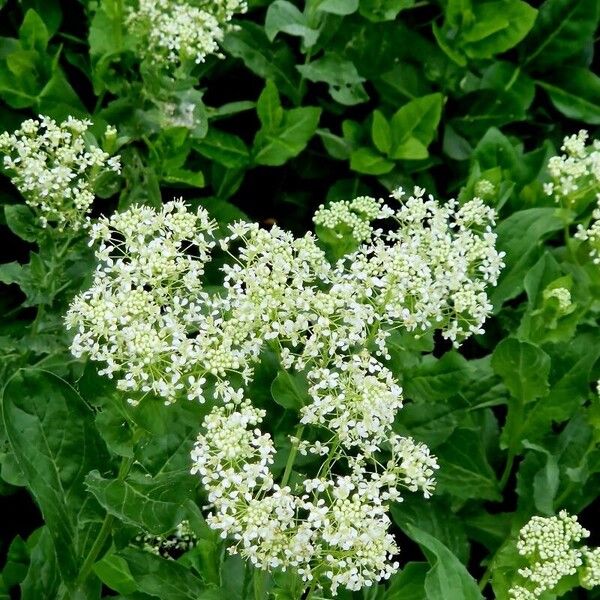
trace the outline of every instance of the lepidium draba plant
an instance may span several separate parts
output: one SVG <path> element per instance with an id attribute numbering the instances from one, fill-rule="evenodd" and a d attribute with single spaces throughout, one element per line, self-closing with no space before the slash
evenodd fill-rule
<path id="1" fill-rule="evenodd" d="M 370 197 L 320 209 L 315 220 L 335 238 L 338 227 L 351 228 L 357 245 L 353 251 L 332 262 L 313 233 L 298 238 L 274 225 L 269 231 L 251 223 L 235 222 L 221 239 L 204 209 L 191 212 L 181 200 L 168 203 L 159 211 L 139 206 L 98 222 L 91 230 L 99 263 L 91 288 L 73 300 L 66 322 L 75 331 L 72 352 L 105 363 L 102 372 L 114 378 L 134 405 L 151 395 L 172 403 L 183 398 L 212 404 L 191 454 L 192 472 L 198 474 L 206 494 L 209 526 L 219 532 L 229 548 L 260 570 L 292 570 L 312 589 L 327 588 L 334 596 L 340 586 L 354 591 L 389 577 L 397 568 L 398 545 L 390 531 L 389 505 L 411 490 L 427 498 L 434 492 L 437 460 L 423 443 L 394 433 L 393 422 L 403 403 L 401 385 L 387 365 L 389 338 L 396 330 L 417 336 L 436 330 L 455 344 L 480 331 L 491 309 L 486 290 L 495 283 L 502 267 L 502 254 L 495 249 L 494 212 L 478 198 L 459 206 L 454 200 L 443 205 L 417 187 L 409 197 L 400 189 L 392 194 L 396 209 Z M 277 441 L 266 427 L 269 408 L 254 403 L 250 387 L 265 351 L 276 357 L 281 369 L 272 397 L 297 415 L 295 429 Z M 230 258 L 221 269 L 221 287 L 204 285 L 204 272 L 217 251 Z M 282 402 L 276 389 L 295 388 L 295 403 Z M 287 451 L 286 466 L 276 467 L 276 454 Z M 383 219 L 380 229 L 370 225 L 374 219 Z"/>

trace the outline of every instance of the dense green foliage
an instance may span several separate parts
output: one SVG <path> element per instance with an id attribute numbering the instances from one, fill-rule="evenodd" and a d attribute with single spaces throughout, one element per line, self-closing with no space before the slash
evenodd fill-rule
<path id="1" fill-rule="evenodd" d="M 176 196 L 206 208 L 221 225 L 240 218 L 281 226 L 300 234 L 312 227 L 311 217 L 318 205 L 363 194 L 386 197 L 396 187 L 422 186 L 440 198 L 470 199 L 479 195 L 498 212 L 497 234 L 506 265 L 497 287 L 490 292 L 495 311 L 484 331 L 456 349 L 439 337 L 397 337 L 388 365 L 403 386 L 406 403 L 393 428 L 429 445 L 440 461 L 437 490 L 431 500 L 409 497 L 392 508 L 402 568 L 387 584 L 339 596 L 369 600 L 455 600 L 494 597 L 504 600 L 523 560 L 514 547 L 519 530 L 533 515 L 552 515 L 565 508 L 594 533 L 600 486 L 600 405 L 596 384 L 600 377 L 600 266 L 591 261 L 586 243 L 574 237 L 577 224 L 589 224 L 595 193 L 562 208 L 544 192 L 549 158 L 559 153 L 563 137 L 586 127 L 592 139 L 600 123 L 600 79 L 595 73 L 600 6 L 599 0 L 305 0 L 253 0 L 220 45 L 225 57 L 181 64 L 174 73 L 140 54 L 138 31 L 125 25 L 126 0 L 0 0 L 0 131 L 12 131 L 31 116 L 90 118 L 98 140 L 109 124 L 119 131 L 111 151 L 121 155 L 122 176 L 98 179 L 94 214 L 109 214 L 138 203 L 156 207 Z M 0 175 L 2 262 L 0 266 L 0 384 L 3 388 L 0 434 L 0 482 L 5 530 L 0 598 L 103 598 L 186 600 L 297 600 L 304 589 L 289 572 L 258 576 L 224 552 L 222 542 L 202 519 L 202 485 L 189 472 L 189 453 L 207 406 L 189 402 L 166 406 L 157 400 L 130 407 L 109 379 L 98 376 L 95 364 L 72 358 L 63 319 L 71 298 L 89 284 L 95 261 L 84 233 L 41 227 L 8 178 Z M 262 405 L 273 399 L 282 409 L 266 418 L 274 435 L 288 433 L 288 416 L 302 402 L 303 385 L 265 359 L 251 391 Z M 137 535 L 168 535 L 185 518 L 200 542 L 175 561 L 143 551 Z M 551 598 L 600 597 L 598 589 L 584 592 L 570 579 Z M 547 290 L 568 288 L 572 301 L 567 311 Z M 278 456 L 274 468 L 283 471 L 289 447 Z M 32 502 L 27 518 L 14 518 Z"/>

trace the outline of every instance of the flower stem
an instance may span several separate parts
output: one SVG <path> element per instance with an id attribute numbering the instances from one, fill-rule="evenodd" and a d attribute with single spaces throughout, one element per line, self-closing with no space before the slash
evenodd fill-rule
<path id="1" fill-rule="evenodd" d="M 284 472 L 281 483 L 282 488 L 286 486 L 289 480 L 298 449 L 304 429 L 304 425 L 299 425 L 296 430 L 295 435 L 295 440 L 290 449 Z"/>
<path id="2" fill-rule="evenodd" d="M 103 521 L 99 532 L 81 568 L 75 584 L 76 589 L 82 587 L 90 573 L 94 564 L 95 563 L 111 532 L 113 523 L 116 518 L 112 515 L 107 513 Z M 133 458 L 123 458 L 119 470 L 118 479 L 122 481 L 127 475 L 133 463 Z"/>

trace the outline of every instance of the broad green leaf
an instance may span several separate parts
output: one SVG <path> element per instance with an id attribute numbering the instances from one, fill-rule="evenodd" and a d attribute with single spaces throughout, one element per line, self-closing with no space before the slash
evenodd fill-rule
<path id="1" fill-rule="evenodd" d="M 390 578 L 390 583 L 389 587 L 383 596 L 383 600 L 427 600 L 424 587 L 425 583 L 425 578 L 429 569 L 428 563 L 422 562 L 409 562 L 397 573 Z"/>
<path id="2" fill-rule="evenodd" d="M 102 478 L 98 471 L 91 471 L 85 479 L 86 486 L 107 512 L 115 516 L 125 523 L 137 526 L 150 533 L 158 535 L 172 531 L 184 518 L 184 502 L 191 497 L 196 482 L 189 473 L 161 475 L 152 478 L 141 475 L 130 475 L 126 480 Z"/>
<path id="3" fill-rule="evenodd" d="M 40 234 L 40 225 L 33 211 L 27 206 L 23 204 L 13 204 L 4 206 L 4 211 L 6 222 L 11 231 L 24 240 L 31 242 L 36 241 Z"/>
<path id="4" fill-rule="evenodd" d="M 19 36 L 22 45 L 25 50 L 31 50 L 44 55 L 49 39 L 49 33 L 43 21 L 35 10 L 29 9 L 26 13 L 23 22 L 19 31 Z"/>
<path id="5" fill-rule="evenodd" d="M 2 572 L 3 583 L 9 588 L 19 585 L 24 579 L 28 570 L 30 559 L 29 549 L 21 536 L 17 535 L 11 541 L 6 554 L 6 560 Z"/>
<path id="6" fill-rule="evenodd" d="M 381 175 L 390 172 L 394 167 L 394 163 L 390 161 L 370 148 L 365 147 L 352 151 L 350 159 L 350 166 L 352 170 L 361 173 L 373 175 Z"/>
<path id="7" fill-rule="evenodd" d="M 534 26 L 524 42 L 524 63 L 538 70 L 544 70 L 553 71 L 566 60 L 583 52 L 586 46 L 591 45 L 600 17 L 600 4 L 595 0 L 546 0 L 541 4 Z"/>
<path id="8" fill-rule="evenodd" d="M 194 145 L 195 150 L 204 156 L 221 164 L 229 168 L 238 168 L 247 165 L 250 157 L 248 149 L 242 139 L 235 135 L 219 130 L 214 127 L 210 127 L 205 137 Z"/>
<path id="9" fill-rule="evenodd" d="M 443 99 L 442 94 L 436 93 L 412 100 L 400 108 L 393 116 L 390 122 L 392 141 L 391 149 L 389 154 L 390 158 L 403 159 L 422 159 L 428 157 L 427 146 L 434 140 L 441 115 Z"/>
<path id="10" fill-rule="evenodd" d="M 373 114 L 371 133 L 372 140 L 376 148 L 382 153 L 387 154 L 390 152 L 392 144 L 392 138 L 390 125 L 384 115 L 377 109 Z"/>
<path id="11" fill-rule="evenodd" d="M 491 293 L 491 300 L 497 313 L 505 301 L 514 298 L 523 291 L 524 278 L 529 269 L 535 264 L 542 252 L 542 243 L 544 238 L 563 228 L 563 223 L 555 214 L 555 208 L 532 208 L 516 212 L 511 215 L 499 224 L 496 230 L 498 235 L 497 248 L 506 253 L 504 260 L 506 266 L 501 274 L 498 285 Z"/>
<path id="12" fill-rule="evenodd" d="M 239 28 L 231 32 L 224 38 L 223 45 L 224 49 L 236 58 L 241 58 L 249 69 L 264 79 L 272 79 L 280 92 L 297 104 L 299 100 L 300 75 L 295 68 L 295 60 L 291 51 L 287 46 L 269 42 L 262 27 L 246 21 L 239 24 Z"/>
<path id="13" fill-rule="evenodd" d="M 328 53 L 314 61 L 297 67 L 304 78 L 314 82 L 324 82 L 328 84 L 329 93 L 335 101 L 345 105 L 354 105 L 368 100 L 369 98 L 362 84 L 365 80 L 358 72 L 353 63 L 334 53 Z"/>
<path id="14" fill-rule="evenodd" d="M 465 600 L 484 600 L 478 589 L 477 584 L 457 558 L 440 542 L 432 536 L 413 525 L 408 524 L 406 528 L 408 535 L 419 544 L 426 555 L 431 566 L 425 578 L 425 588 L 427 600 L 447 600 L 454 598 Z"/>
<path id="15" fill-rule="evenodd" d="M 546 91 L 555 107 L 567 117 L 587 123 L 596 125 L 600 124 L 600 78 L 590 70 L 578 67 L 563 67 L 554 74 L 550 81 L 538 81 L 539 85 Z"/>
<path id="16" fill-rule="evenodd" d="M 402 9 L 410 8 L 415 4 L 415 0 L 360 0 L 359 10 L 361 15 L 371 21 L 375 22 L 386 21 L 390 21 L 395 19 Z"/>
<path id="17" fill-rule="evenodd" d="M 438 494 L 424 502 L 422 494 L 418 493 L 405 493 L 402 503 L 394 503 L 391 507 L 391 514 L 394 522 L 403 528 L 407 523 L 412 524 L 431 535 L 446 546 L 463 564 L 467 564 L 469 560 L 469 542 L 465 532 L 464 523 L 452 511 L 448 503 L 440 499 Z M 440 473 L 436 471 L 436 476 Z"/>
<path id="18" fill-rule="evenodd" d="M 348 15 L 357 11 L 359 6 L 359 0 L 323 0 L 318 6 L 318 10 L 321 11 L 339 15 Z"/>
<path id="19" fill-rule="evenodd" d="M 95 573 L 103 583 L 111 589 L 125 595 L 131 594 L 137 591 L 138 587 L 132 576 L 127 563 L 125 559 L 110 551 L 99 561 L 94 564 L 93 569 Z"/>
<path id="20" fill-rule="evenodd" d="M 117 553 L 117 555 L 125 560 L 139 591 L 170 600 L 223 600 L 220 590 L 207 588 L 203 582 L 188 569 L 174 561 L 165 559 L 150 553 L 132 548 L 128 548 Z"/>
<path id="21" fill-rule="evenodd" d="M 57 376 L 44 371 L 30 370 L 20 370 L 9 382 L 4 391 L 2 402 L 4 424 L 9 442 L 19 465 L 28 483 L 28 487 L 41 510 L 46 524 L 52 537 L 61 574 L 64 581 L 70 583 L 76 578 L 89 529 L 82 529 L 83 524 L 78 522 L 79 512 L 85 508 L 89 518 L 94 512 L 94 504 L 84 489 L 84 475 L 97 467 L 107 468 L 108 458 L 105 446 L 94 427 L 92 412 L 73 388 Z"/>
<path id="22" fill-rule="evenodd" d="M 491 365 L 494 370 L 503 380 L 513 397 L 525 403 L 547 395 L 549 390 L 548 378 L 550 369 L 550 357 L 540 348 L 532 344 L 513 338 L 506 338 L 497 345 L 493 353 Z"/>
<path id="23" fill-rule="evenodd" d="M 440 468 L 436 475 L 439 492 L 451 494 L 453 498 L 498 500 L 502 498 L 494 472 L 488 462 L 480 434 L 472 429 L 458 428 L 444 444 L 436 449 Z"/>
<path id="24" fill-rule="evenodd" d="M 274 400 L 280 405 L 287 409 L 297 411 L 307 404 L 310 399 L 308 392 L 308 383 L 305 376 L 299 373 L 293 374 L 286 371 L 279 371 L 271 386 L 271 393 Z"/>
<path id="25" fill-rule="evenodd" d="M 404 376 L 403 384 L 406 396 L 416 402 L 430 403 L 446 399 L 461 392 L 463 387 L 469 379 L 469 363 L 457 352 L 451 351 L 444 354 L 440 359 L 436 359 L 430 355 L 426 357 L 422 364 L 415 368 L 408 369 Z"/>
<path id="26" fill-rule="evenodd" d="M 462 66 L 466 64 L 465 56 L 471 59 L 490 58 L 515 46 L 525 37 L 534 24 L 537 11 L 523 0 L 493 0 L 491 1 L 477 2 L 465 10 L 458 2 L 446 11 L 446 21 L 442 28 L 434 27 L 434 33 L 440 46 L 450 58 Z"/>
<path id="27" fill-rule="evenodd" d="M 22 600 L 38 600 L 41 598 L 56 598 L 60 583 L 60 576 L 58 568 L 56 552 L 50 531 L 46 525 L 40 531 L 34 546 L 31 548 L 29 569 L 25 578 L 21 585 L 21 596 Z"/>
<path id="28" fill-rule="evenodd" d="M 308 107 L 295 108 L 284 112 L 283 120 L 276 130 L 259 131 L 254 141 L 253 156 L 255 162 L 262 165 L 279 166 L 296 156 L 304 149 L 314 134 L 317 128 L 321 112 L 321 108 L 306 106 Z"/>
<path id="29" fill-rule="evenodd" d="M 298 8 L 286 0 L 276 0 L 269 5 L 266 16 L 264 29 L 266 34 L 270 41 L 273 41 L 279 32 L 283 32 L 295 36 L 303 38 L 305 45 L 309 47 L 314 45 L 319 35 L 319 31 L 312 29 L 308 24 L 306 16 L 300 12 Z"/>
<path id="30" fill-rule="evenodd" d="M 267 80 L 265 87 L 258 99 L 256 107 L 257 114 L 261 122 L 262 128 L 268 132 L 276 131 L 280 125 L 283 118 L 283 109 L 281 105 L 280 97 L 276 86 L 273 81 Z"/>

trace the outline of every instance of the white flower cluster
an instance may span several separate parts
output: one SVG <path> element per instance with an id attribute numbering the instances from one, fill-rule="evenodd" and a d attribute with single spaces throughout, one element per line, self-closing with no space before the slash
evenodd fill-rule
<path id="1" fill-rule="evenodd" d="M 180 555 L 194 548 L 197 543 L 197 538 L 191 529 L 188 520 L 183 520 L 170 535 L 159 536 L 147 534 L 143 534 L 136 537 L 136 541 L 147 551 L 167 559 L 176 559 Z"/>
<path id="2" fill-rule="evenodd" d="M 519 553 L 527 559 L 529 566 L 519 569 L 518 573 L 525 581 L 509 589 L 510 599 L 515 600 L 535 600 L 547 591 L 552 591 L 563 577 L 579 574 L 582 585 L 590 588 L 600 583 L 600 549 L 591 549 L 580 545 L 581 541 L 589 536 L 589 532 L 579 524 L 576 516 L 572 516 L 562 509 L 557 517 L 542 517 L 534 516 L 520 531 L 517 547 Z"/>
<path id="3" fill-rule="evenodd" d="M 568 311 L 572 304 L 572 300 L 570 291 L 566 288 L 562 287 L 555 287 L 557 288 L 545 289 L 543 293 L 543 300 L 549 300 L 550 298 L 554 298 L 557 300 L 559 307 L 559 311 L 564 312 Z"/>
<path id="4" fill-rule="evenodd" d="M 338 201 L 331 204 L 327 207 L 320 205 L 313 218 L 314 223 L 318 226 L 333 230 L 336 236 L 341 239 L 348 234 L 358 242 L 363 242 L 369 240 L 373 231 L 370 222 L 376 219 L 386 218 L 393 215 L 393 211 L 384 205 L 382 201 L 366 196 L 360 196 L 351 201 Z"/>
<path id="5" fill-rule="evenodd" d="M 74 299 L 66 316 L 67 328 L 77 328 L 70 350 L 77 357 L 86 352 L 92 359 L 106 364 L 101 373 L 111 377 L 126 366 L 127 372 L 117 381 L 120 389 L 155 393 L 171 401 L 177 391 L 183 389 L 180 374 L 186 367 L 182 360 L 197 360 L 202 350 L 187 336 L 194 327 L 207 295 L 202 289 L 204 267 L 214 243 L 211 237 L 214 225 L 204 210 L 200 209 L 195 213 L 188 211 L 181 200 L 165 204 L 160 213 L 148 207 L 135 207 L 106 219 L 102 218 L 90 228 L 92 240 L 100 243 L 95 255 L 101 261 L 96 270 L 91 288 Z M 190 383 L 190 394 L 195 387 Z"/>
<path id="6" fill-rule="evenodd" d="M 551 158 L 548 163 L 548 168 L 552 181 L 544 185 L 544 191 L 549 196 L 553 196 L 557 202 L 566 207 L 572 206 L 579 198 L 594 191 L 600 184 L 600 140 L 594 140 L 590 146 L 586 145 L 589 133 L 585 130 L 580 130 L 577 134 L 565 137 L 561 148 L 562 154 Z"/>
<path id="7" fill-rule="evenodd" d="M 207 415 L 192 455 L 193 469 L 202 478 L 212 510 L 208 523 L 234 542 L 231 548 L 262 569 L 296 569 L 306 581 L 328 579 L 332 594 L 341 586 L 354 590 L 388 577 L 396 568 L 393 558 L 398 551 L 389 532 L 388 503 L 402 499 L 401 490 L 419 491 L 429 498 L 434 488 L 437 462 L 425 445 L 394 434 L 391 427 L 402 404 L 402 391 L 392 374 L 380 361 L 388 356 L 386 342 L 393 329 L 421 332 L 437 328 L 455 342 L 479 331 L 490 309 L 485 289 L 496 282 L 503 261 L 490 228 L 495 214 L 479 200 L 443 206 L 419 189 L 405 201 L 400 189 L 393 196 L 404 203 L 397 211 L 383 210 L 380 201 L 360 200 L 370 218 L 383 214 L 394 219 L 398 227 L 389 233 L 373 229 L 369 242 L 331 265 L 312 234 L 299 238 L 274 226 L 270 231 L 242 221 L 229 226 L 228 235 L 217 242 L 213 225 L 204 211 L 190 212 L 181 201 L 169 203 L 159 212 L 139 206 L 99 222 L 92 230 L 100 263 L 91 288 L 74 300 L 67 318 L 68 326 L 76 329 L 72 352 L 103 362 L 105 374 L 119 376 L 118 385 L 134 398 L 150 392 L 171 402 L 182 396 L 202 401 L 210 388 L 221 403 Z M 278 483 L 271 472 L 275 450 L 272 438 L 259 430 L 265 412 L 252 406 L 240 385 L 250 383 L 265 345 L 278 354 L 282 367 L 308 379 L 308 393 L 300 413 L 300 433 L 291 439 L 290 463 Z M 224 283 L 218 292 L 203 289 L 202 278 L 213 249 L 230 255 L 231 261 L 221 268 Z M 308 472 L 302 485 L 287 486 L 296 453 L 326 456 L 317 472 Z"/>
<path id="8" fill-rule="evenodd" d="M 591 223 L 587 229 L 580 224 L 576 233 L 574 237 L 583 241 L 587 241 L 590 247 L 590 256 L 595 264 L 600 264 L 600 193 L 598 193 L 597 198 L 598 198 L 596 208 L 593 210 Z"/>
<path id="9" fill-rule="evenodd" d="M 141 41 L 140 48 L 143 56 L 148 58 L 154 62 L 172 66 L 191 61 L 197 64 L 204 62 L 206 56 L 218 53 L 219 45 L 223 38 L 235 13 L 247 11 L 247 4 L 245 0 L 202 0 L 192 3 L 179 0 L 138 0 L 137 7 L 129 12 L 126 22 Z"/>
<path id="10" fill-rule="evenodd" d="M 12 134 L 5 132 L 0 135 L 0 153 L 4 153 L 4 163 L 13 183 L 23 195 L 27 204 L 35 210 L 43 227 L 55 224 L 59 230 L 69 229 L 78 230 L 85 226 L 87 216 L 94 199 L 94 182 L 103 171 L 121 172 L 119 157 L 111 157 L 99 147 L 90 143 L 86 133 L 92 123 L 87 120 L 80 120 L 70 117 L 59 124 L 47 117 L 41 115 L 39 119 L 26 121 Z M 116 134 L 113 128 L 107 128 L 106 135 Z"/>
<path id="11" fill-rule="evenodd" d="M 315 478 L 306 478 L 297 494 L 283 481 L 281 486 L 274 482 L 270 469 L 275 451 L 271 437 L 257 429 L 266 413 L 251 406 L 240 392 L 230 396 L 226 405 L 215 407 L 207 417 L 192 453 L 193 473 L 199 473 L 207 492 L 212 511 L 207 520 L 211 527 L 221 532 L 221 537 L 232 539 L 230 553 L 239 553 L 259 569 L 295 569 L 306 582 L 323 577 L 329 580 L 332 595 L 336 595 L 339 585 L 355 591 L 388 577 L 399 567 L 393 558 L 399 551 L 389 531 L 390 522 L 386 506 L 393 500 L 401 500 L 400 487 L 431 490 L 433 470 L 437 468 L 436 461 L 423 446 L 407 438 L 392 437 L 393 454 L 386 467 L 375 473 L 367 470 L 368 461 L 360 455 L 348 461 L 352 475 L 336 476 L 327 468 L 322 468 Z"/>

